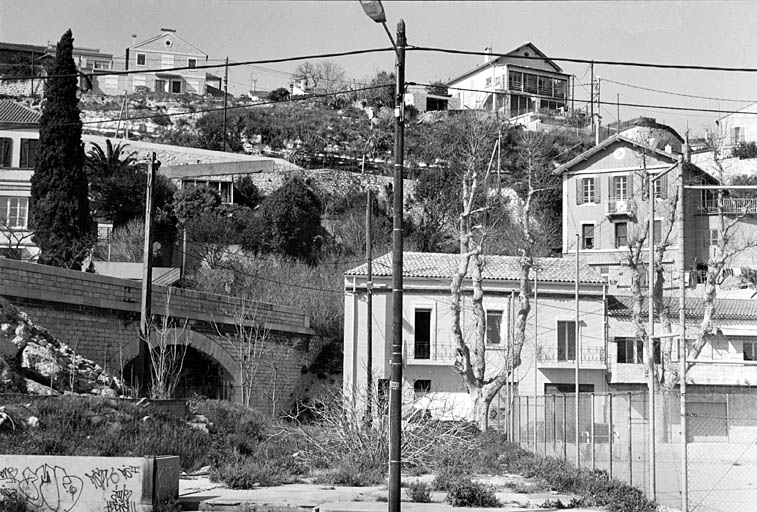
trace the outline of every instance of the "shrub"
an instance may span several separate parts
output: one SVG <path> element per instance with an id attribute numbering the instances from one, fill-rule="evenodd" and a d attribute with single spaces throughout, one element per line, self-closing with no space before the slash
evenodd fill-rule
<path id="1" fill-rule="evenodd" d="M 430 485 L 424 482 L 416 481 L 411 483 L 406 491 L 409 501 L 419 503 L 431 503 L 431 490 Z"/>
<path id="2" fill-rule="evenodd" d="M 447 502 L 453 506 L 468 507 L 500 507 L 502 504 L 496 497 L 493 489 L 489 486 L 468 480 L 461 480 L 448 491 L 447 498 Z"/>
<path id="3" fill-rule="evenodd" d="M 464 472 L 460 468 L 453 466 L 441 466 L 437 471 L 436 477 L 432 483 L 433 490 L 444 491 L 448 491 L 453 488 L 461 482 L 467 480 Z"/>
<path id="4" fill-rule="evenodd" d="M 360 487 L 378 484 L 384 482 L 384 474 L 386 465 L 385 460 L 366 459 L 352 454 L 347 454 L 336 464 L 334 468 L 329 470 L 317 478 L 317 482 L 325 484 Z"/>
<path id="5" fill-rule="evenodd" d="M 220 482 L 233 489 L 251 489 L 258 486 L 272 486 L 291 482 L 292 478 L 284 472 L 274 461 L 260 460 L 255 457 L 238 456 L 234 458 L 220 461 L 210 469 L 210 481 Z"/>
<path id="6" fill-rule="evenodd" d="M 0 512 L 29 512 L 32 510 L 24 499 L 17 495 L 5 495 L 0 500 Z"/>

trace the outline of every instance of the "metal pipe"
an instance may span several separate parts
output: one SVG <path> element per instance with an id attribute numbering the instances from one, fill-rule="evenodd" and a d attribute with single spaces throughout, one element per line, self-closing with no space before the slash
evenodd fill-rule
<path id="1" fill-rule="evenodd" d="M 575 433 L 576 455 L 576 467 L 580 468 L 580 377 L 580 352 L 581 348 L 580 339 L 580 316 L 579 297 L 580 267 L 579 263 L 580 249 L 580 236 L 577 232 L 576 237 L 576 265 L 575 269 L 576 273 L 575 282 L 575 343 L 574 351 L 575 363 Z"/>
<path id="2" fill-rule="evenodd" d="M 655 377 L 654 338 L 654 279 L 655 275 L 654 240 L 654 225 L 655 203 L 654 180 L 651 172 L 648 176 L 648 206 L 649 210 L 648 229 L 648 247 L 649 251 L 648 260 L 648 319 L 649 327 L 647 339 L 647 367 L 648 374 L 647 378 L 648 398 L 647 402 L 648 408 L 648 449 L 649 471 L 649 500 L 656 501 L 656 484 L 655 479 L 656 475 L 655 416 Z"/>
<path id="3" fill-rule="evenodd" d="M 678 223 L 679 269 L 679 321 L 681 328 L 679 343 L 680 377 L 680 411 L 681 433 L 681 465 L 682 479 L 681 508 L 682 512 L 688 512 L 688 463 L 686 393 L 687 354 L 685 301 L 686 293 L 685 270 L 685 242 L 684 219 L 685 212 L 684 201 L 684 178 L 682 161 L 679 157 L 678 211 L 677 216 Z"/>

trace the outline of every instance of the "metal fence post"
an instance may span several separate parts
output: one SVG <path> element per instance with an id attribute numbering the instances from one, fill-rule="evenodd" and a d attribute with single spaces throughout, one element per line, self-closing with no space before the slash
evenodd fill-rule
<path id="1" fill-rule="evenodd" d="M 526 402 L 525 406 L 526 412 L 526 446 L 528 447 L 530 444 L 530 421 L 529 400 L 529 396 L 525 396 L 525 400 Z M 519 405 L 519 411 L 520 409 L 520 403 Z M 535 452 L 535 447 L 534 450 Z"/>
<path id="2" fill-rule="evenodd" d="M 556 427 L 557 423 L 556 418 L 556 395 L 552 393 L 552 412 L 553 410 L 552 417 L 553 421 L 552 423 L 553 428 L 552 432 L 553 442 L 553 456 L 556 456 Z"/>
<path id="3" fill-rule="evenodd" d="M 608 431 L 609 455 L 609 478 L 612 479 L 613 475 L 613 439 L 614 435 L 613 414 L 613 394 L 607 395 L 609 400 L 608 417 L 609 426 Z"/>
<path id="4" fill-rule="evenodd" d="M 628 396 L 628 446 L 629 468 L 629 484 L 632 485 L 633 483 L 632 450 L 632 395 L 629 391 Z"/>
<path id="5" fill-rule="evenodd" d="M 547 403 L 547 399 L 546 395 L 543 395 L 543 420 L 544 430 L 543 447 L 544 455 L 547 456 Z"/>
<path id="6" fill-rule="evenodd" d="M 563 436 L 563 459 L 567 461 L 567 409 L 566 398 L 567 398 L 565 394 L 563 394 L 563 424 L 562 428 Z"/>
<path id="7" fill-rule="evenodd" d="M 592 470 L 596 469 L 595 464 L 596 460 L 595 459 L 595 394 L 591 392 L 590 397 L 591 402 L 590 407 L 590 415 L 591 423 L 590 427 L 591 443 L 591 458 Z"/>

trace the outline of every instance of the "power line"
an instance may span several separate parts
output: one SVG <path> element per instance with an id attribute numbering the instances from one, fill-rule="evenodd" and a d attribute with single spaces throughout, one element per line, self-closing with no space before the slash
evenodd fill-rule
<path id="1" fill-rule="evenodd" d="M 744 72 L 752 73 L 757 72 L 757 68 L 745 67 L 711 66 L 698 65 L 678 64 L 647 63 L 635 61 L 620 61 L 559 57 L 533 56 L 526 56 L 518 55 L 517 59 L 545 61 L 545 60 L 576 63 L 615 66 L 625 66 L 649 68 L 709 71 Z M 427 51 L 461 55 L 506 57 L 511 55 L 507 53 L 491 53 L 479 51 L 471 51 L 442 48 L 415 46 L 409 46 L 407 50 L 414 51 Z"/>
<path id="2" fill-rule="evenodd" d="M 151 68 L 128 70 L 94 70 L 90 73 L 79 72 L 72 74 L 53 75 L 41 76 L 28 76 L 14 77 L 15 80 L 46 80 L 54 78 L 65 78 L 78 77 L 83 75 L 95 77 L 100 76 L 118 76 L 136 74 L 162 73 L 175 71 L 224 68 L 226 64 L 198 64 L 194 66 L 185 66 L 165 68 Z M 320 59 L 368 54 L 386 52 L 394 52 L 394 48 L 375 48 L 320 54 L 313 54 L 300 56 L 255 60 L 231 63 L 227 66 L 234 67 L 262 64 L 283 63 L 301 60 Z"/>
<path id="3" fill-rule="evenodd" d="M 603 78 L 602 81 L 631 88 L 671 95 L 678 96 L 700 99 L 704 99 L 718 101 L 723 101 L 741 103 L 755 103 L 757 100 L 733 99 L 713 97 L 694 95 L 650 88 L 614 81 L 609 79 Z"/>

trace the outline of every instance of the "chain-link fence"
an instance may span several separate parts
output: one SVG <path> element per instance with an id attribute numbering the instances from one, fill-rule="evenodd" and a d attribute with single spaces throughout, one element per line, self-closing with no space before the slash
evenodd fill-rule
<path id="1" fill-rule="evenodd" d="M 654 433 L 655 461 L 651 463 L 649 443 L 651 433 L 646 393 L 581 393 L 577 409 L 574 394 L 551 394 L 539 396 L 514 396 L 510 408 L 504 399 L 498 402 L 499 427 L 511 433 L 511 440 L 537 454 L 565 459 L 584 467 L 604 470 L 613 478 L 627 482 L 650 494 L 650 480 L 654 478 L 657 502 L 681 509 L 684 478 L 688 479 L 688 511 L 757 511 L 757 390 L 749 388 L 709 391 L 699 387 L 687 393 L 686 406 L 687 441 L 685 445 L 688 458 L 685 470 L 683 463 L 684 444 L 681 438 L 681 404 L 678 392 L 655 395 Z"/>

